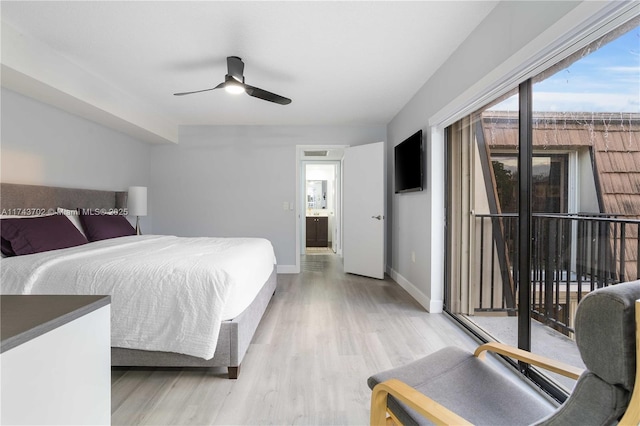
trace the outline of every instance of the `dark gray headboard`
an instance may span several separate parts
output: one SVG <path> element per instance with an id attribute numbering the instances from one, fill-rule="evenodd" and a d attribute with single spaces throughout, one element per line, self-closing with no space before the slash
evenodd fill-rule
<path id="1" fill-rule="evenodd" d="M 111 191 L 65 188 L 34 185 L 28 185 L 5 183 L 0 183 L 0 209 L 6 214 L 19 214 L 16 210 L 24 209 L 53 210 L 59 207 L 70 209 L 82 208 L 87 209 L 119 209 L 126 208 L 127 192 L 121 191 Z"/>

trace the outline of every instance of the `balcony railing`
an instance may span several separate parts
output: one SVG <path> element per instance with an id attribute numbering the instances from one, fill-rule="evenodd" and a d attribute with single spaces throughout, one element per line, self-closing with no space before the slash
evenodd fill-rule
<path id="1" fill-rule="evenodd" d="M 535 319 L 567 335 L 572 337 L 574 317 L 578 302 L 587 294 L 597 288 L 640 278 L 640 240 L 638 236 L 640 220 L 600 214 L 534 214 L 532 223 L 533 243 L 531 278 L 531 316 Z M 518 268 L 515 250 L 517 246 L 517 214 L 476 214 L 476 245 L 474 258 L 478 260 L 475 266 L 477 272 L 475 286 L 475 312 L 517 314 Z"/>

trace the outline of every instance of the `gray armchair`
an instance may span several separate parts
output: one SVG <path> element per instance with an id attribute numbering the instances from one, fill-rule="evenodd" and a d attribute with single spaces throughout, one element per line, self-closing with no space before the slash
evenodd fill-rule
<path id="1" fill-rule="evenodd" d="M 575 320 L 576 342 L 587 370 L 578 369 L 503 344 L 493 343 L 482 345 L 472 354 L 454 347 L 445 348 L 410 364 L 371 376 L 367 381 L 372 390 L 371 411 L 371 425 L 381 425 L 391 421 L 406 425 L 431 424 L 525 425 L 529 424 L 552 425 L 607 425 L 611 424 L 638 425 L 640 421 L 640 359 L 637 355 L 640 345 L 640 280 L 599 289 L 587 295 L 579 305 Z M 495 352 L 577 379 L 575 387 L 568 399 L 555 411 L 542 401 L 533 397 L 483 360 L 486 351 Z"/>

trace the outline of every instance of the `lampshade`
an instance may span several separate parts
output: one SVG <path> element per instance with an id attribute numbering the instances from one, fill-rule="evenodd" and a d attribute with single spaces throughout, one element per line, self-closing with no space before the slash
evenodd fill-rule
<path id="1" fill-rule="evenodd" d="M 128 200 L 127 202 L 128 214 L 132 216 L 147 216 L 147 187 L 139 186 L 133 186 L 128 188 Z"/>

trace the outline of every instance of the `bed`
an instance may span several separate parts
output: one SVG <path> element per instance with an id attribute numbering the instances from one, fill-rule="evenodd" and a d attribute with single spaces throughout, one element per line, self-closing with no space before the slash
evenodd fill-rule
<path id="1" fill-rule="evenodd" d="M 238 378 L 240 365 L 277 285 L 275 257 L 270 242 L 259 238 L 185 238 L 170 236 L 145 235 L 114 238 L 56 250 L 2 259 L 2 294 L 110 294 L 112 298 L 112 366 L 185 367 L 226 367 L 230 378 Z M 28 214 L 39 214 L 55 211 L 58 207 L 117 211 L 126 207 L 126 193 L 120 192 L 73 189 L 1 183 L 0 188 L 0 205 L 3 215 L 25 213 L 22 209 L 33 209 Z"/>

